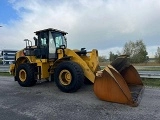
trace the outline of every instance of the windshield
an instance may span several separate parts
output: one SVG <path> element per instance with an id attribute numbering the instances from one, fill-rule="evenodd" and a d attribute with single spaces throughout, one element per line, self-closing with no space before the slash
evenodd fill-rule
<path id="1" fill-rule="evenodd" d="M 55 33 L 57 32 L 52 32 L 52 35 L 55 42 L 56 48 L 58 48 L 63 45 L 66 47 L 67 47 L 67 45 L 65 37 L 62 33 L 57 33 L 59 32 Z"/>

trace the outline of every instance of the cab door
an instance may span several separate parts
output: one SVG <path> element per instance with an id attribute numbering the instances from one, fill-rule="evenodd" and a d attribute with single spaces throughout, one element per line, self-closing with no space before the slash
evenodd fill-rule
<path id="1" fill-rule="evenodd" d="M 49 30 L 49 59 L 53 59 L 57 58 L 56 50 L 55 41 L 53 37 L 51 32 Z"/>

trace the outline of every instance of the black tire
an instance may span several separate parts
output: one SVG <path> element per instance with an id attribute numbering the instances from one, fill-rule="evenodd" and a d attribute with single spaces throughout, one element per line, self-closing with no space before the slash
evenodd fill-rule
<path id="1" fill-rule="evenodd" d="M 36 84 L 35 75 L 35 66 L 34 66 L 30 64 L 24 63 L 26 64 L 23 64 L 19 65 L 19 66 L 16 71 L 16 79 L 20 85 L 24 87 L 28 87 L 32 86 Z"/>
<path id="2" fill-rule="evenodd" d="M 50 81 L 54 82 L 54 74 L 51 74 L 50 77 Z"/>
<path id="3" fill-rule="evenodd" d="M 71 61 L 67 61 L 60 63 L 55 70 L 54 75 L 54 80 L 57 86 L 61 91 L 69 93 L 74 92 L 75 92 L 79 89 L 80 89 L 84 82 L 84 74 L 82 69 L 79 64 L 76 63 Z M 63 77 L 68 75 L 69 73 L 69 82 L 65 79 L 68 79 Z M 62 75 L 65 74 L 64 76 Z"/>

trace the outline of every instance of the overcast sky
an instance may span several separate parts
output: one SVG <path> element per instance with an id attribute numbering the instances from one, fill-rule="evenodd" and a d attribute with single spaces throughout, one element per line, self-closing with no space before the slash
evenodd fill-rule
<path id="1" fill-rule="evenodd" d="M 24 48 L 25 44 L 23 40 L 27 38 L 33 41 L 34 32 L 41 29 L 50 28 L 54 28 L 59 29 L 65 31 L 69 33 L 67 36 L 68 42 L 68 48 L 75 49 L 80 49 L 82 46 L 89 50 L 95 48 L 99 50 L 100 55 L 105 55 L 107 58 L 110 50 L 115 53 L 119 50 L 121 52 L 123 47 L 126 42 L 139 40 L 142 39 L 146 46 L 149 56 L 154 56 L 158 46 L 160 48 L 160 0 L 8 0 L 0 0 L 0 25 L 4 27 L 0 27 L 0 49 L 14 49 L 18 50 Z"/>

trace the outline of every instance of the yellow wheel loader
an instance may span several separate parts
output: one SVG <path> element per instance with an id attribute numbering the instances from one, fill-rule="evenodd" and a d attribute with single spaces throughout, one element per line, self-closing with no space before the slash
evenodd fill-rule
<path id="1" fill-rule="evenodd" d="M 38 37 L 34 37 L 35 45 L 32 45 L 31 41 L 27 39 L 23 40 L 26 42 L 26 47 L 16 53 L 15 58 L 15 62 L 10 65 L 10 72 L 18 82 L 21 86 L 26 87 L 32 86 L 36 84 L 37 80 L 46 79 L 50 78 L 55 81 L 55 83 L 60 90 L 67 93 L 74 92 L 81 88 L 82 84 L 89 82 L 94 84 L 94 91 L 97 97 L 102 100 L 126 104 L 133 106 L 137 106 L 141 98 L 141 96 L 144 87 L 138 74 L 136 70 L 129 62 L 127 56 L 121 56 L 114 61 L 103 70 L 100 69 L 98 58 L 98 52 L 95 48 L 91 51 L 87 51 L 85 48 L 81 48 L 81 50 L 70 50 L 67 46 L 66 32 L 55 29 L 50 28 L 42 30 L 34 32 Z"/>

